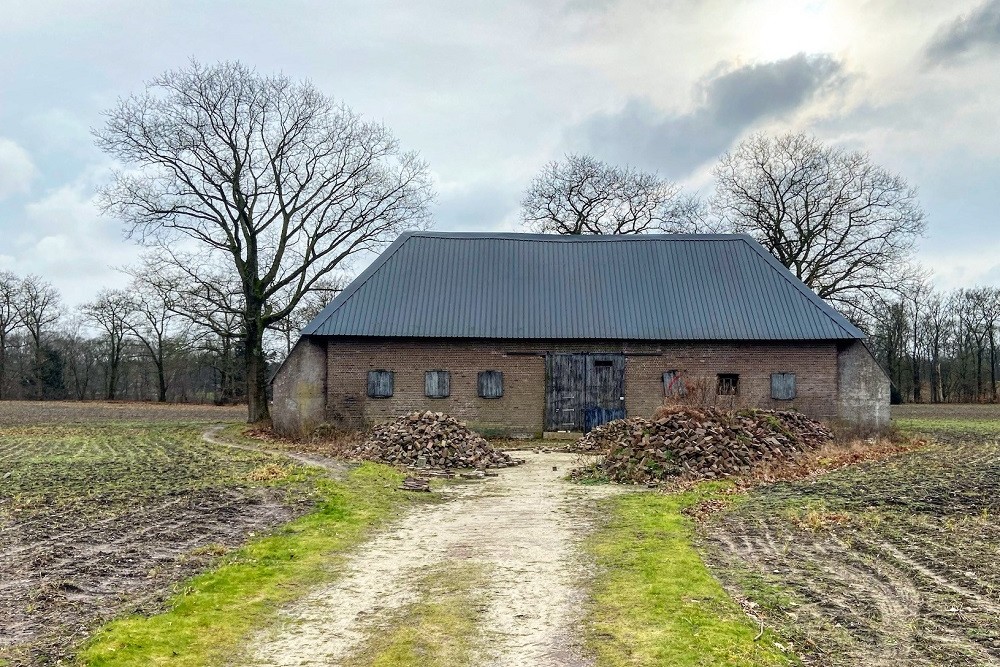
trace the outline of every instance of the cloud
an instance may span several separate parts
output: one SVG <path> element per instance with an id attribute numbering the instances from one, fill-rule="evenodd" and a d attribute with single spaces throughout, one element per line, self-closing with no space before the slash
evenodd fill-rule
<path id="1" fill-rule="evenodd" d="M 1000 48 L 1000 0 L 988 0 L 968 14 L 961 16 L 942 26 L 930 40 L 925 49 L 925 55 L 929 63 L 936 65 L 949 64 L 968 54 Z"/>
<path id="2" fill-rule="evenodd" d="M 114 268 L 135 261 L 139 248 L 122 242 L 120 223 L 100 215 L 94 201 L 93 186 L 86 177 L 75 182 L 52 190 L 25 205 L 20 220 L 16 221 L 17 235 L 12 220 L 5 224 L 0 220 L 0 233 L 12 239 L 10 256 L 0 255 L 0 266 L 21 274 L 39 274 L 52 282 L 70 305 L 90 299 L 101 287 L 118 286 L 125 280 Z"/>
<path id="3" fill-rule="evenodd" d="M 822 91 L 838 88 L 846 81 L 842 63 L 830 56 L 799 54 L 783 60 L 747 65 L 733 69 L 719 68 L 696 86 L 697 105 L 690 113 L 678 114 L 664 113 L 645 99 L 631 98 L 619 113 L 594 115 L 573 132 L 586 148 L 603 158 L 659 170 L 674 178 L 687 175 L 701 164 L 725 151 L 745 130 L 756 122 L 794 111 Z"/>
<path id="4" fill-rule="evenodd" d="M 514 224 L 520 201 L 522 185 L 500 180 L 493 182 L 478 182 L 455 184 L 441 184 L 438 196 L 432 210 L 435 229 L 445 231 L 454 230 L 487 231 L 507 230 Z"/>
<path id="5" fill-rule="evenodd" d="M 19 194 L 24 194 L 28 192 L 33 181 L 37 174 L 37 170 L 28 152 L 15 142 L 5 138 L 0 137 L 0 199 Z"/>

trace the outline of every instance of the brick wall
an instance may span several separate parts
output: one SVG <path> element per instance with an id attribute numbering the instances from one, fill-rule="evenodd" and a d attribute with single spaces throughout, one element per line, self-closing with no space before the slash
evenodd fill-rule
<path id="1" fill-rule="evenodd" d="M 412 410 L 433 410 L 449 413 L 484 431 L 537 434 L 544 428 L 545 382 L 545 352 L 605 352 L 626 354 L 626 409 L 631 416 L 648 416 L 663 400 L 662 373 L 671 370 L 683 371 L 691 390 L 689 399 L 719 405 L 793 408 L 813 416 L 828 417 L 836 415 L 837 381 L 837 349 L 835 343 L 634 343 L 582 341 L 540 341 L 343 339 L 333 338 L 328 341 L 326 418 L 336 423 L 362 425 L 388 419 Z M 394 371 L 394 396 L 380 399 L 367 397 L 367 373 L 375 368 Z M 451 396 L 435 400 L 424 396 L 424 375 L 426 370 L 451 371 Z M 485 370 L 503 371 L 504 397 L 484 400 L 477 395 L 477 372 Z M 797 397 L 789 402 L 770 399 L 770 374 L 781 372 L 796 373 Z M 736 397 L 719 397 L 714 394 L 717 373 L 740 374 L 740 392 Z"/>

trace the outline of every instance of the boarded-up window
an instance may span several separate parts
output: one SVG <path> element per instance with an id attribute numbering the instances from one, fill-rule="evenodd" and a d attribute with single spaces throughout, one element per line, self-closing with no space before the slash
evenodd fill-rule
<path id="1" fill-rule="evenodd" d="M 450 396 L 450 372 L 441 370 L 435 370 L 425 372 L 425 396 L 432 398 L 444 398 Z"/>
<path id="2" fill-rule="evenodd" d="M 687 390 L 683 376 L 680 371 L 674 370 L 663 372 L 663 386 L 664 396 L 669 398 L 674 397 L 683 397 L 687 395 Z"/>
<path id="3" fill-rule="evenodd" d="M 718 374 L 717 379 L 717 394 L 721 396 L 734 396 L 739 394 L 739 374 Z"/>
<path id="4" fill-rule="evenodd" d="M 478 395 L 480 398 L 491 399 L 501 398 L 503 395 L 503 376 L 502 372 L 493 370 L 483 371 L 478 374 Z"/>
<path id="5" fill-rule="evenodd" d="M 387 398 L 393 396 L 394 375 L 392 371 L 382 370 L 373 370 L 368 372 L 368 380 L 367 395 L 372 398 Z"/>
<path id="6" fill-rule="evenodd" d="M 794 373 L 775 373 L 771 375 L 771 398 L 777 400 L 793 400 L 796 396 L 796 377 Z"/>

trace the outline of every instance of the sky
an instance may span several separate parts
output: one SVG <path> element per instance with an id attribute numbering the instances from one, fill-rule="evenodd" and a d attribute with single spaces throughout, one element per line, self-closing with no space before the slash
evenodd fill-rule
<path id="1" fill-rule="evenodd" d="M 122 287 L 127 281 L 116 269 L 135 261 L 139 247 L 123 236 L 120 222 L 97 211 L 94 192 L 115 165 L 94 146 L 91 129 L 102 126 L 102 112 L 155 76 L 189 61 L 240 60 L 260 70 L 308 79 L 367 118 L 386 122 L 406 149 L 417 150 L 428 163 L 438 192 L 432 210 L 435 229 L 509 231 L 519 228 L 518 205 L 525 186 L 545 163 L 574 151 L 654 171 L 704 195 L 712 191 L 711 169 L 720 156 L 752 132 L 807 131 L 834 145 L 870 152 L 875 162 L 901 175 L 918 188 L 929 226 L 918 252 L 941 288 L 1000 283 L 1000 216 L 996 200 L 1000 184 L 1000 0 L 850 0 L 841 2 L 770 0 L 587 0 L 347 2 L 180 0 L 0 0 L 0 269 L 43 275 L 62 291 L 68 305 L 83 303 L 103 287 Z"/>

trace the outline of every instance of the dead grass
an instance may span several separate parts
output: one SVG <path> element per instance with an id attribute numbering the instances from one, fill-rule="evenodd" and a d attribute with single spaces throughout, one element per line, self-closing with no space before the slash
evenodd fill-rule
<path id="1" fill-rule="evenodd" d="M 777 482 L 798 480 L 820 476 L 839 469 L 865 463 L 875 462 L 925 447 L 930 444 L 927 440 L 908 436 L 893 430 L 880 435 L 869 437 L 850 437 L 844 438 L 844 434 L 835 432 L 835 440 L 828 444 L 808 451 L 793 460 L 782 461 L 757 467 L 752 473 L 737 480 L 737 485 L 744 488 L 760 486 Z"/>
<path id="2" fill-rule="evenodd" d="M 348 450 L 354 445 L 364 439 L 364 434 L 360 431 L 334 428 L 327 425 L 323 425 L 312 434 L 306 437 L 298 438 L 288 437 L 277 434 L 270 426 L 258 427 L 247 427 L 242 430 L 241 435 L 259 444 L 265 442 L 269 449 L 280 451 L 293 451 L 303 453 L 319 454 L 331 458 L 343 458 Z"/>
<path id="3" fill-rule="evenodd" d="M 281 480 L 287 478 L 290 473 L 287 467 L 275 464 L 268 464 L 254 469 L 247 474 L 247 479 L 254 482 L 261 482 Z"/>

